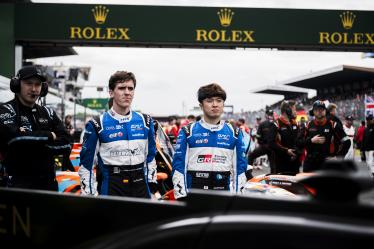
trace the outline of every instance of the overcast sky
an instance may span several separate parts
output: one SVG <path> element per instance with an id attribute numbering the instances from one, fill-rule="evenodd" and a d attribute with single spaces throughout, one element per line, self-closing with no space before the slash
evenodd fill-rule
<path id="1" fill-rule="evenodd" d="M 138 81 L 134 102 L 134 108 L 153 115 L 188 114 L 193 107 L 197 106 L 196 93 L 198 88 L 203 85 L 214 82 L 221 84 L 227 92 L 228 96 L 226 104 L 233 105 L 235 112 L 259 109 L 283 98 L 279 96 L 249 93 L 254 89 L 268 85 L 273 85 L 284 80 L 342 64 L 374 67 L 374 59 L 362 59 L 362 53 L 334 52 L 307 52 L 256 50 L 251 49 L 239 50 L 171 49 L 162 48 L 158 49 L 144 48 L 106 48 L 74 47 L 79 54 L 75 56 L 55 57 L 35 60 L 35 63 L 49 65 L 60 64 L 76 66 L 91 66 L 89 85 L 106 85 L 111 74 L 118 70 L 126 70 L 134 72 Z M 214 1 L 198 0 L 179 1 L 175 0 L 159 1 L 147 1 L 143 0 L 129 1 L 75 1 L 57 1 L 60 2 L 118 4 L 180 5 L 191 6 L 257 7 L 332 9 L 365 10 L 374 10 L 374 0 L 363 1 L 351 0 L 335 0 L 331 1 L 323 0 L 304 1 L 300 0 L 252 1 L 238 0 Z M 97 94 L 92 88 L 88 88 L 83 91 L 83 97 L 106 97 L 106 93 Z M 35 2 L 53 2 L 40 0 Z"/>

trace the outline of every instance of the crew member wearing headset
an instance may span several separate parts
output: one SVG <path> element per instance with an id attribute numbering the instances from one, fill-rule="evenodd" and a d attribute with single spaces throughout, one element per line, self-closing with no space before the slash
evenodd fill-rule
<path id="1" fill-rule="evenodd" d="M 10 84 L 10 89 L 15 95 L 14 99 L 6 103 L 0 105 L 0 150 L 3 160 L 1 163 L 4 170 L 3 174 L 7 176 L 6 185 L 10 187 L 33 189 L 49 190 L 58 191 L 58 186 L 55 174 L 54 159 L 56 155 L 60 155 L 70 149 L 68 135 L 61 120 L 52 109 L 36 103 L 39 98 L 45 96 L 48 92 L 48 85 L 45 78 L 40 71 L 34 66 L 26 66 L 19 70 L 16 76 L 11 79 Z"/>

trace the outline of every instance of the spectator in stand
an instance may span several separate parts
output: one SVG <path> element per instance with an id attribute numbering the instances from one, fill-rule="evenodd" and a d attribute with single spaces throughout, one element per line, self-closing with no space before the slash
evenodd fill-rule
<path id="1" fill-rule="evenodd" d="M 346 134 L 349 138 L 351 142 L 351 145 L 347 153 L 344 158 L 348 160 L 353 160 L 354 158 L 354 149 L 353 142 L 355 133 L 355 129 L 353 125 L 353 117 L 349 115 L 350 116 L 346 116 L 345 121 L 345 125 L 344 123 L 343 128 Z"/>
<path id="2" fill-rule="evenodd" d="M 358 128 L 357 133 L 355 137 L 355 140 L 357 147 L 360 151 L 361 156 L 361 160 L 362 162 L 366 161 L 365 152 L 363 149 L 363 143 L 362 145 L 363 139 L 365 128 L 365 122 L 363 119 L 361 122 L 361 126 Z"/>

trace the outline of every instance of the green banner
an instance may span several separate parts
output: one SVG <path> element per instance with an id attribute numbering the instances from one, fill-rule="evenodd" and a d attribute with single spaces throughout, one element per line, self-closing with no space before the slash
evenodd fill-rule
<path id="1" fill-rule="evenodd" d="M 83 99 L 83 106 L 87 107 L 88 108 L 98 110 L 105 110 L 109 108 L 108 103 L 109 99 L 107 98 L 85 98 L 87 99 Z"/>
<path id="2" fill-rule="evenodd" d="M 53 4 L 16 3 L 15 34 L 17 42 L 39 42 L 84 45 L 146 46 L 181 47 L 224 47 L 228 48 L 243 47 L 268 47 L 284 49 L 297 49 L 312 50 L 316 49 L 333 50 L 362 50 L 366 51 L 374 49 L 374 11 L 320 10 L 240 8 L 147 6 L 111 5 Z"/>

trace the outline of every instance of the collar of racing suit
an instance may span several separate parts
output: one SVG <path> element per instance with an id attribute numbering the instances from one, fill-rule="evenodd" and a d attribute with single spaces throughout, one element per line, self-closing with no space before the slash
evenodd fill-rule
<path id="1" fill-rule="evenodd" d="M 323 119 L 319 120 L 315 119 L 313 120 L 314 124 L 318 126 L 322 126 L 326 124 L 327 120 L 327 119 L 325 116 Z"/>
<path id="2" fill-rule="evenodd" d="M 131 120 L 132 116 L 132 112 L 131 109 L 127 115 L 122 115 L 115 112 L 113 108 L 111 108 L 109 112 L 110 115 L 120 123 L 129 122 Z"/>
<path id="3" fill-rule="evenodd" d="M 225 122 L 221 120 L 218 124 L 213 125 L 208 123 L 203 119 L 203 118 L 199 121 L 202 126 L 207 129 L 213 132 L 214 131 L 218 131 L 222 129 L 225 123 Z"/>

